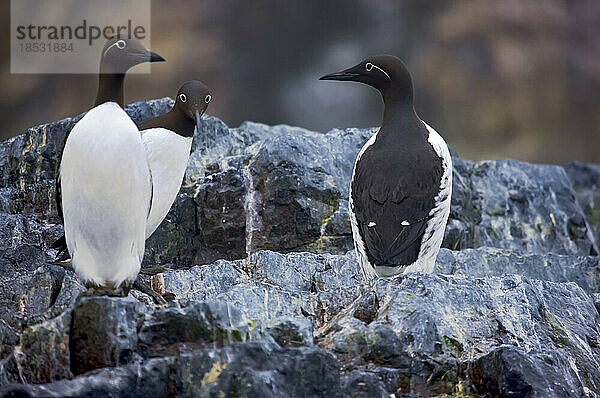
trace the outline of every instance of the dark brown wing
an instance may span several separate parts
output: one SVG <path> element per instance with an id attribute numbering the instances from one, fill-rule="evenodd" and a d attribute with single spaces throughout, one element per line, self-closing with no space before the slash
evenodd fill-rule
<path id="1" fill-rule="evenodd" d="M 442 161 L 432 149 L 416 152 L 397 150 L 382 151 L 381 149 L 372 150 L 368 147 L 356 166 L 352 188 L 353 210 L 358 224 L 358 228 L 365 245 L 368 259 L 375 266 L 403 266 L 411 264 L 417 260 L 423 235 L 425 232 L 430 212 L 435 204 L 435 198 L 438 194 L 443 171 Z"/>

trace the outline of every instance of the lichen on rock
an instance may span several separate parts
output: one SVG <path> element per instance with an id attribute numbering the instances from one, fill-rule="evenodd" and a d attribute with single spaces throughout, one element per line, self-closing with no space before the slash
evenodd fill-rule
<path id="1" fill-rule="evenodd" d="M 363 281 L 353 250 L 348 213 L 348 186 L 356 154 L 375 129 L 337 129 L 323 133 L 282 125 L 273 127 L 250 121 L 231 129 L 215 117 L 204 117 L 194 137 L 193 149 L 181 192 L 164 222 L 147 242 L 144 268 L 162 272 L 156 279 L 175 299 L 166 306 L 156 306 L 136 290 L 126 298 L 78 296 L 84 289 L 72 271 L 47 263 L 55 253 L 48 246 L 62 233 L 54 202 L 55 172 L 63 138 L 80 116 L 36 127 L 0 146 L 0 395 L 56 396 L 318 396 L 474 397 L 478 396 L 595 397 L 600 395 L 600 271 L 598 255 L 598 165 L 575 164 L 567 166 L 536 165 L 512 160 L 470 162 L 453 153 L 454 171 L 452 206 L 443 246 L 433 275 L 403 275 L 370 283 Z M 173 102 L 167 98 L 128 105 L 126 111 L 137 121 L 166 112 Z"/>

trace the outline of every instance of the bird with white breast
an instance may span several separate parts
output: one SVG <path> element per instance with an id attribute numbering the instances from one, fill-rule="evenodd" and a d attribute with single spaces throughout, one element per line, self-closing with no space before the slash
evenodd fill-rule
<path id="1" fill-rule="evenodd" d="M 58 184 L 60 189 L 58 197 L 63 213 L 66 244 L 72 259 L 72 266 L 76 273 L 91 290 L 100 293 L 124 295 L 138 275 L 144 252 L 146 219 L 149 213 L 152 193 L 150 172 L 139 130 L 123 109 L 123 84 L 126 71 L 139 63 L 165 61 L 162 57 L 149 51 L 138 41 L 115 38 L 109 41 L 103 49 L 100 66 L 99 86 L 95 105 L 73 128 L 67 138 L 60 163 Z"/>
<path id="2" fill-rule="evenodd" d="M 139 124 L 141 136 L 152 178 L 152 184 L 153 198 L 149 215 L 146 224 L 146 238 L 150 237 L 165 218 L 177 196 L 187 167 L 195 128 L 199 131 L 200 121 L 212 98 L 210 91 L 203 83 L 197 80 L 193 80 L 184 83 L 178 91 L 173 108 L 167 113 L 161 116 L 147 120 Z"/>

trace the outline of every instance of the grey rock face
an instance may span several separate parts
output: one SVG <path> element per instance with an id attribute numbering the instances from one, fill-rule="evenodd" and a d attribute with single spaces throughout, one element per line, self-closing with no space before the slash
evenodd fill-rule
<path id="1" fill-rule="evenodd" d="M 19 346 L 15 347 L 14 355 L 19 369 L 19 373 L 24 382 L 33 384 L 46 383 L 72 377 L 69 344 L 69 332 L 71 325 L 71 312 L 67 311 L 56 318 L 26 328 L 21 335 Z"/>
<path id="2" fill-rule="evenodd" d="M 535 165 L 512 160 L 488 161 L 474 163 L 454 158 L 455 170 L 452 204 L 449 224 L 443 246 L 456 250 L 485 246 L 496 247 L 529 252 L 569 254 L 594 255 L 598 253 L 595 240 L 586 222 L 585 216 L 574 195 L 569 178 L 561 166 Z"/>
<path id="3" fill-rule="evenodd" d="M 71 366 L 74 374 L 78 375 L 94 369 L 125 364 L 133 361 L 137 343 L 137 326 L 141 311 L 141 304 L 134 300 L 120 300 L 107 297 L 99 297 L 95 298 L 84 298 L 77 303 L 73 310 L 70 340 Z"/>
<path id="4" fill-rule="evenodd" d="M 565 169 L 571 180 L 576 197 L 582 208 L 586 216 L 587 221 L 594 233 L 597 242 L 600 241 L 600 165 L 575 162 L 566 166 Z"/>
<path id="5" fill-rule="evenodd" d="M 600 375 L 597 369 L 600 362 L 598 314 L 590 297 L 574 283 L 557 283 L 530 280 L 517 276 L 478 278 L 463 276 L 409 276 L 377 281 L 373 289 L 380 303 L 377 315 L 369 325 L 351 315 L 358 302 L 325 330 L 325 335 L 320 345 L 333 351 L 348 369 L 365 368 L 382 365 L 400 370 L 403 381 L 400 386 L 400 391 L 422 394 L 452 394 L 461 383 L 466 383 L 478 393 L 501 391 L 505 394 L 519 394 L 521 390 L 536 391 L 537 396 L 582 396 L 586 390 L 599 391 Z M 521 367 L 504 356 L 513 353 L 527 357 Z M 561 381 L 557 384 L 552 377 L 536 379 L 548 369 Z M 516 385 L 502 377 L 520 379 Z M 494 386 L 488 381 L 489 374 L 493 374 Z M 510 364 L 508 372 L 503 366 L 505 362 Z M 574 391 L 568 395 L 563 395 L 565 391 Z M 500 348 L 509 345 L 508 351 Z"/>
<path id="6" fill-rule="evenodd" d="M 128 298 L 79 297 L 85 290 L 72 271 L 48 263 L 54 254 L 48 247 L 61 233 L 54 203 L 54 173 L 64 137 L 77 118 L 32 128 L 27 133 L 0 144 L 0 396 L 267 396 L 378 397 L 393 393 L 397 397 L 457 396 L 597 397 L 600 392 L 600 270 L 597 254 L 598 223 L 595 216 L 599 169 L 596 165 L 544 166 L 509 160 L 470 162 L 453 155 L 455 171 L 451 214 L 443 245 L 454 250 L 442 249 L 433 276 L 410 275 L 379 280 L 371 286 L 363 281 L 353 251 L 347 212 L 347 191 L 355 156 L 374 129 L 349 129 L 318 133 L 287 126 L 270 126 L 249 122 L 232 129 L 216 118 L 205 117 L 193 142 L 193 149 L 181 192 L 165 221 L 147 243 L 144 266 L 168 265 L 169 271 L 162 272 L 165 289 L 176 297 L 168 306 L 156 307 L 136 290 Z M 136 121 L 166 112 L 173 100 L 164 99 L 129 105 L 127 111 Z"/>
<path id="7" fill-rule="evenodd" d="M 252 254 L 245 259 L 232 262 L 218 261 L 214 264 L 183 270 L 164 272 L 165 290 L 174 293 L 177 299 L 206 300 L 226 301 L 235 305 L 249 320 L 263 322 L 287 316 L 302 317 L 312 314 L 316 327 L 328 321 L 341 309 L 352 302 L 360 293 L 362 285 L 358 264 L 352 252 L 342 256 L 326 254 L 318 255 L 310 253 L 291 253 L 286 255 L 269 251 L 262 251 Z"/>
<path id="8" fill-rule="evenodd" d="M 459 251 L 441 250 L 438 256 L 436 273 L 445 274 L 458 274 L 476 277 L 500 276 L 508 274 L 516 274 L 529 278 L 557 282 L 575 282 L 588 293 L 594 293 L 600 291 L 600 258 L 596 256 L 575 256 L 552 254 L 523 253 L 500 249 L 483 247 L 476 249 L 467 249 Z"/>
<path id="9" fill-rule="evenodd" d="M 319 397 L 340 396 L 340 376 L 334 356 L 316 347 L 286 348 L 270 347 L 261 343 L 246 343 L 222 348 L 197 350 L 191 353 L 175 357 L 153 359 L 141 365 L 135 364 L 122 367 L 102 369 L 70 380 L 65 380 L 42 386 L 11 386 L 4 390 L 4 396 L 60 397 L 127 396 L 166 396 L 199 397 L 228 396 L 269 397 Z"/>

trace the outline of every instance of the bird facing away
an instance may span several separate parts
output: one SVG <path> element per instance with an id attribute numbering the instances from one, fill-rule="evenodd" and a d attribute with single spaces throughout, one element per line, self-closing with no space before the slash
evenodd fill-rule
<path id="1" fill-rule="evenodd" d="M 60 185 L 66 244 L 72 259 L 73 269 L 88 287 L 96 287 L 107 292 L 126 293 L 125 288 L 118 292 L 122 284 L 126 288 L 137 278 L 145 247 L 145 227 L 151 201 L 151 178 L 145 152 L 138 128 L 123 110 L 123 81 L 125 72 L 131 67 L 140 63 L 164 60 L 159 56 L 148 51 L 136 40 L 115 39 L 106 44 L 101 57 L 99 87 L 95 106 L 74 126 L 66 140 L 60 164 Z"/>
<path id="2" fill-rule="evenodd" d="M 343 71 L 323 76 L 320 80 L 354 81 L 366 84 L 376 89 L 381 93 L 384 103 L 384 115 L 381 127 L 364 145 L 357 156 L 350 185 L 349 198 L 349 212 L 356 252 L 364 277 L 369 279 L 379 276 L 389 276 L 410 272 L 432 273 L 441 244 L 450 209 L 452 185 L 452 162 L 446 143 L 436 131 L 420 119 L 414 110 L 412 81 L 408 70 L 399 58 L 388 55 L 379 55 L 367 59 L 357 65 Z"/>
<path id="3" fill-rule="evenodd" d="M 194 130 L 199 124 L 201 117 L 206 110 L 212 98 L 210 91 L 201 81 L 193 80 L 183 84 L 178 91 L 173 108 L 167 113 L 161 116 L 144 121 L 139 126 L 141 136 L 152 178 L 152 185 L 153 197 L 150 212 L 146 224 L 146 238 L 152 235 L 167 215 L 179 191 L 189 159 Z"/>

